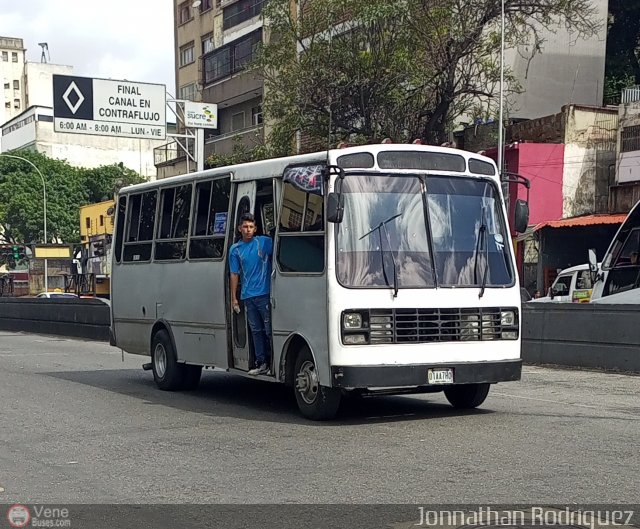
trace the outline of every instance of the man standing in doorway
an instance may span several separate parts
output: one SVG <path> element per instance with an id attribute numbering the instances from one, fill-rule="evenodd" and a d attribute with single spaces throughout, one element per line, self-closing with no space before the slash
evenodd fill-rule
<path id="1" fill-rule="evenodd" d="M 271 238 L 264 236 L 256 236 L 256 224 L 254 216 L 250 214 L 243 214 L 237 227 L 243 238 L 231 247 L 229 256 L 231 299 L 233 309 L 237 314 L 240 310 L 237 294 L 239 279 L 241 283 L 240 299 L 244 302 L 249 326 L 252 334 L 255 352 L 255 367 L 248 372 L 249 375 L 257 375 L 268 374 L 270 370 L 271 330 L 270 291 L 271 262 L 273 251 L 273 243 Z"/>

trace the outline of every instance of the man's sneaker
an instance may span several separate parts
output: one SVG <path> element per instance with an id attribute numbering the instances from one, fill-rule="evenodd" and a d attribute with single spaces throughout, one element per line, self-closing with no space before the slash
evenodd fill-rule
<path id="1" fill-rule="evenodd" d="M 268 365 L 265 363 L 251 370 L 247 373 L 251 376 L 264 375 L 268 374 L 270 370 Z"/>

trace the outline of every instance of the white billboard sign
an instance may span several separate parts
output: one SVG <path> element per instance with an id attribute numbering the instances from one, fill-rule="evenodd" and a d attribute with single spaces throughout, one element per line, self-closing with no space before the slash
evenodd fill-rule
<path id="1" fill-rule="evenodd" d="M 166 138 L 166 90 L 164 85 L 60 75 L 53 75 L 54 103 L 54 131 L 59 132 L 125 137 L 155 139 L 162 140 Z"/>
<path id="2" fill-rule="evenodd" d="M 188 101 L 186 101 L 184 106 L 185 118 L 185 127 L 204 128 L 217 128 L 218 110 L 217 104 L 209 103 L 199 103 Z"/>

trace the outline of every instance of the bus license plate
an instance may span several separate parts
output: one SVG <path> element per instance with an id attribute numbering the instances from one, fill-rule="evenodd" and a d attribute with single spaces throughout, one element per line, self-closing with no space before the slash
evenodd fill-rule
<path id="1" fill-rule="evenodd" d="M 452 368 L 441 368 L 439 369 L 428 369 L 428 384 L 453 384 L 454 380 Z"/>

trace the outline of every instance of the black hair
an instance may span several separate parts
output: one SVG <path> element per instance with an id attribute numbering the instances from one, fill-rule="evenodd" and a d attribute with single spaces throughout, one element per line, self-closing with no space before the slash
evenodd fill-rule
<path id="1" fill-rule="evenodd" d="M 251 222 L 255 224 L 256 222 L 254 215 L 250 213 L 244 213 L 240 218 L 239 225 L 241 225 L 245 222 Z"/>

